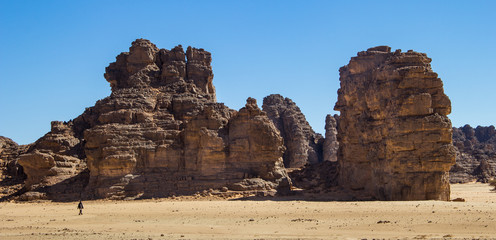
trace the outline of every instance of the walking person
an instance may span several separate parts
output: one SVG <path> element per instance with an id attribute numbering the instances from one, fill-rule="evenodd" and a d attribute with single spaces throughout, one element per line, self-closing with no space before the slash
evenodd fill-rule
<path id="1" fill-rule="evenodd" d="M 83 215 L 82 211 L 84 207 L 82 202 L 81 199 L 77 207 L 79 210 L 79 215 Z"/>

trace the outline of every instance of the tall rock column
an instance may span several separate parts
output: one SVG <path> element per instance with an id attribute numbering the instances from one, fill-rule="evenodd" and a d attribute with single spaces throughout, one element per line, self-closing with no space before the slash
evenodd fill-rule
<path id="1" fill-rule="evenodd" d="M 444 93 L 442 81 L 430 66 L 431 59 L 424 54 L 411 51 L 403 53 L 399 49 L 392 53 L 389 46 L 380 46 L 361 52 L 350 60 L 349 64 L 340 69 L 340 86 L 335 110 L 341 111 L 338 127 L 338 138 L 339 142 L 338 159 L 340 165 L 339 184 L 357 197 L 367 197 L 380 200 L 449 200 L 450 194 L 448 171 L 455 161 L 455 152 L 452 143 L 452 135 L 451 122 L 447 116 L 451 111 L 451 104 L 449 99 Z"/>
<path id="2" fill-rule="evenodd" d="M 337 140 L 337 123 L 339 116 L 337 115 L 331 116 L 329 113 L 326 117 L 325 126 L 325 139 L 323 145 L 323 161 L 327 161 L 336 162 L 337 160 L 337 152 L 339 147 L 339 143 Z"/>

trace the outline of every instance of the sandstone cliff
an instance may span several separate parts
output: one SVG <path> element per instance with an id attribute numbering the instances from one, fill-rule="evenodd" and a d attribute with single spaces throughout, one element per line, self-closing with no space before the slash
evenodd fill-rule
<path id="1" fill-rule="evenodd" d="M 282 138 L 272 123 L 258 107 L 254 99 L 249 98 L 245 107 L 238 112 L 216 102 L 215 89 L 212 82 L 211 54 L 205 50 L 188 47 L 185 53 L 181 45 L 170 50 L 159 49 L 148 40 L 139 39 L 133 42 L 129 52 L 122 53 L 106 69 L 105 78 L 110 83 L 112 94 L 89 108 L 81 115 L 68 123 L 52 122 L 52 131 L 36 142 L 25 155 L 21 155 L 20 162 L 28 176 L 26 183 L 29 189 L 42 191 L 41 196 L 53 199 L 64 193 L 70 198 L 66 189 L 77 183 L 80 188 L 73 188 L 72 192 L 79 191 L 85 198 L 117 198 L 158 197 L 176 194 L 186 194 L 201 190 L 229 186 L 236 190 L 263 191 L 288 190 L 291 184 L 283 166 L 282 157 L 284 149 Z"/>
<path id="2" fill-rule="evenodd" d="M 285 167 L 290 168 L 298 168 L 302 167 L 306 164 L 314 164 L 322 161 L 322 145 L 324 140 L 321 135 L 315 133 L 309 124 L 298 106 L 290 99 L 277 94 L 273 94 L 264 98 L 262 107 L 269 118 L 280 132 L 284 140 L 284 144 L 286 148 L 283 158 Z"/>
<path id="3" fill-rule="evenodd" d="M 341 112 L 338 127 L 338 136 L 339 144 L 338 159 L 340 167 L 339 184 L 358 197 L 365 196 L 380 200 L 424 200 L 428 199 L 449 200 L 450 195 L 448 171 L 455 161 L 455 152 L 452 142 L 452 134 L 451 123 L 447 116 L 451 110 L 450 99 L 444 94 L 442 81 L 432 70 L 430 65 L 431 59 L 424 54 L 411 51 L 405 52 L 398 50 L 391 52 L 390 47 L 382 46 L 359 52 L 357 57 L 351 58 L 349 64 L 340 69 L 340 80 L 341 84 L 335 109 Z"/>
<path id="4" fill-rule="evenodd" d="M 488 181 L 496 176 L 496 131 L 494 126 L 485 127 L 479 126 L 474 129 L 470 125 L 466 125 L 459 128 L 453 128 L 453 143 L 457 151 L 456 154 L 456 164 L 450 169 L 450 181 L 453 183 L 464 183 L 472 181 L 477 181 L 487 183 Z"/>

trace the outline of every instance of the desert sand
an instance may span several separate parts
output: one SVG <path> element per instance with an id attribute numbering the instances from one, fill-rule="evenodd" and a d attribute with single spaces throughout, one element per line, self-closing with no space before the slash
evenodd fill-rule
<path id="1" fill-rule="evenodd" d="M 18 203 L 4 202 L 0 203 L 0 239 L 236 239 L 369 239 L 378 238 L 407 239 L 496 238 L 496 194 L 488 184 L 470 183 L 452 185 L 452 198 L 464 198 L 466 202 L 422 201 L 392 202 L 369 201 L 365 202 L 335 202 L 284 200 L 273 198 L 261 201 L 249 200 L 221 200 L 205 198 L 200 200 L 190 199 L 161 199 L 130 201 L 85 201 L 84 215 L 78 216 L 77 202 L 63 203 L 48 202 L 26 203 Z"/>

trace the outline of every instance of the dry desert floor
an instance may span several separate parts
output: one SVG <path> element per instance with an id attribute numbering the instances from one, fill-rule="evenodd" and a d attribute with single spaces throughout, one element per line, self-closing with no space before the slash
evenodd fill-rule
<path id="1" fill-rule="evenodd" d="M 16 203 L 4 202 L 0 203 L 0 239 L 375 239 L 489 239 L 496 238 L 496 192 L 492 192 L 488 184 L 452 184 L 452 198 L 464 198 L 466 202 L 420 201 L 398 202 L 344 202 L 296 201 L 275 199 L 260 201 L 250 200 L 234 201 L 207 199 L 199 200 L 177 199 L 163 199 L 132 201 L 85 201 L 84 215 L 78 217 L 77 202 L 67 203 L 42 202 L 34 203 Z"/>

